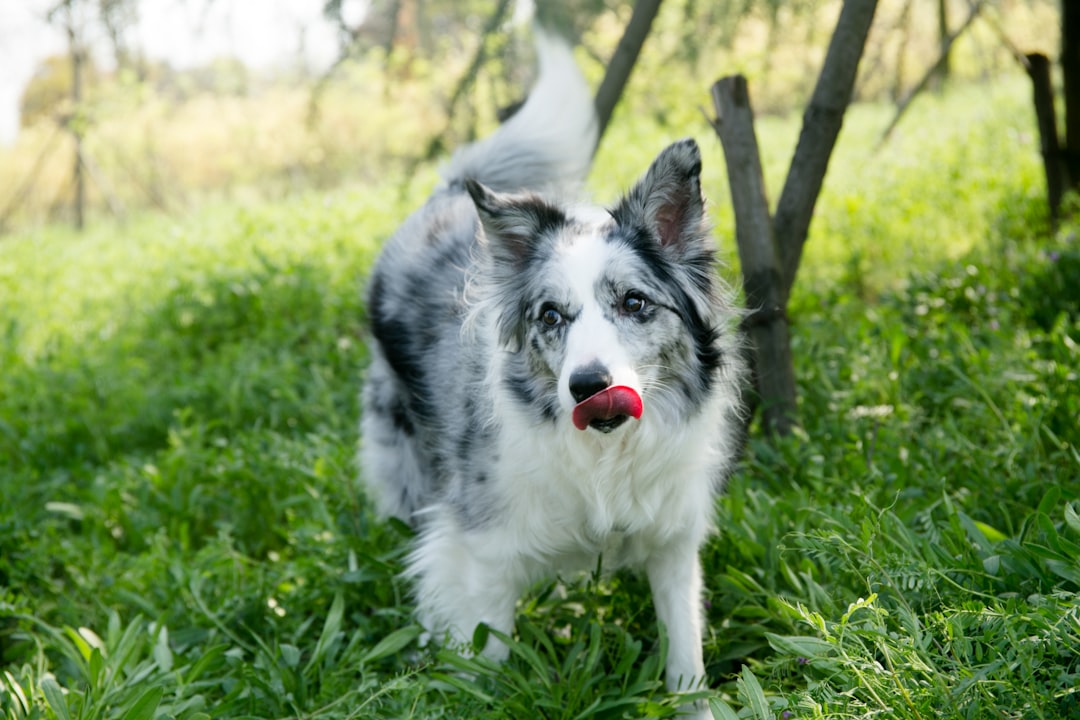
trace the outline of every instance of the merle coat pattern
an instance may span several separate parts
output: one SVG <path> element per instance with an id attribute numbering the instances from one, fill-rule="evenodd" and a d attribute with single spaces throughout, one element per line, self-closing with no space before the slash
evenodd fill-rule
<path id="1" fill-rule="evenodd" d="M 703 681 L 700 546 L 711 528 L 713 503 L 736 453 L 739 386 L 745 371 L 734 326 L 739 315 L 718 279 L 700 188 L 701 155 L 693 140 L 678 141 L 660 153 L 642 179 L 609 210 L 563 202 L 557 194 L 585 177 L 597 133 L 590 95 L 564 43 L 540 36 L 541 79 L 521 111 L 492 136 L 459 152 L 446 172 L 446 183 L 389 239 L 368 286 L 373 358 L 365 383 L 362 457 L 364 478 L 384 513 L 402 518 L 420 531 L 408 565 L 415 582 L 420 620 L 433 636 L 465 644 L 480 622 L 510 634 L 516 600 L 533 582 L 560 573 L 627 566 L 645 568 L 657 611 L 670 639 L 667 673 L 669 687 L 685 689 Z M 483 652 L 500 658 L 507 650 L 493 635 Z M 607 410 L 590 409 L 605 392 L 615 399 Z M 640 400 L 640 416 L 620 403 L 625 396 Z"/>

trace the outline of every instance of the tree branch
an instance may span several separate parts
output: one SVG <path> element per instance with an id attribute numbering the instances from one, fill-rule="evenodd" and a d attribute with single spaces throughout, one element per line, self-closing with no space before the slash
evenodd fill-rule
<path id="1" fill-rule="evenodd" d="M 780 262 L 785 304 L 794 282 L 815 204 L 819 195 L 830 157 L 841 127 L 844 113 L 850 101 L 859 63 L 876 9 L 877 0 L 845 0 L 827 52 L 823 67 L 804 116 L 803 126 L 786 180 L 778 202 L 774 223 L 774 229 Z"/>
<path id="2" fill-rule="evenodd" d="M 595 98 L 595 104 L 598 117 L 598 125 L 597 148 L 625 87 L 655 18 L 662 0 L 637 0 L 634 5 L 631 17 L 613 55 Z"/>
<path id="3" fill-rule="evenodd" d="M 891 122 L 883 132 L 878 142 L 878 148 L 885 143 L 913 100 L 927 88 L 931 81 L 947 63 L 953 44 L 968 29 L 979 14 L 984 4 L 984 0 L 980 0 L 972 6 L 968 16 L 962 26 L 950 34 L 944 41 L 938 58 L 928 69 L 919 81 L 898 105 L 897 110 Z"/>

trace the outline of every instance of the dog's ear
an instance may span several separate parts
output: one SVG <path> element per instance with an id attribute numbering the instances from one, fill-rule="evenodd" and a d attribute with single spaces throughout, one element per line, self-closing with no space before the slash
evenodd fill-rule
<path id="1" fill-rule="evenodd" d="M 492 261 L 489 271 L 497 310 L 497 326 L 500 342 L 515 352 L 520 348 L 525 339 L 527 308 L 524 304 L 524 294 L 519 291 L 528 275 L 525 271 L 530 264 L 545 256 L 543 248 L 551 246 L 547 240 L 566 220 L 565 213 L 536 195 L 526 194 L 506 194 L 493 191 L 473 179 L 465 179 L 465 186 L 475 205 L 484 233 L 484 240 Z"/>
<path id="2" fill-rule="evenodd" d="M 669 146 L 658 155 L 643 178 L 632 188 L 611 213 L 618 224 L 625 227 L 644 228 L 653 234 L 663 247 L 678 251 L 705 238 L 704 205 L 700 184 L 701 156 L 696 142 L 692 139 L 684 139 Z"/>
<path id="3" fill-rule="evenodd" d="M 493 258 L 518 270 L 523 269 L 530 259 L 536 256 L 541 239 L 566 222 L 564 212 L 537 196 L 529 194 L 506 194 L 493 191 L 473 179 L 465 179 L 465 186 L 475 205 Z"/>

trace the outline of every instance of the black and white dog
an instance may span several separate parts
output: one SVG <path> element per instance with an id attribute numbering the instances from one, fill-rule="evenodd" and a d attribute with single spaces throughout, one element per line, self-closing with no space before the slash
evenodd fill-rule
<path id="1" fill-rule="evenodd" d="M 670 637 L 666 676 L 670 688 L 693 688 L 703 680 L 700 547 L 711 527 L 715 498 L 736 452 L 743 359 L 735 327 L 740 315 L 717 277 L 700 186 L 701 155 L 693 140 L 678 141 L 659 154 L 643 178 L 611 210 L 565 203 L 555 198 L 585 177 L 597 137 L 592 97 L 565 42 L 539 34 L 540 79 L 523 108 L 491 136 L 458 152 L 449 164 L 444 185 L 388 240 L 370 281 L 369 310 L 374 341 L 364 394 L 362 465 L 365 480 L 383 512 L 406 520 L 420 531 L 409 565 L 416 582 L 420 621 L 435 637 L 465 643 L 480 623 L 510 634 L 516 602 L 525 589 L 544 577 L 597 568 L 644 567 L 651 585 L 657 614 Z M 492 636 L 483 652 L 504 657 L 507 648 Z"/>

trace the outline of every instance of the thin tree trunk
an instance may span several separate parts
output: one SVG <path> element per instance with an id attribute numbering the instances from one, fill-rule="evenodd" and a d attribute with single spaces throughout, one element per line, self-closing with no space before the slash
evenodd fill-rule
<path id="1" fill-rule="evenodd" d="M 447 123 L 443 132 L 431 139 L 428 144 L 423 155 L 417 158 L 416 162 L 426 161 L 435 157 L 444 150 L 446 136 L 449 132 L 453 122 L 456 106 L 468 89 L 474 85 L 480 69 L 483 65 L 487 58 L 487 41 L 489 36 L 496 31 L 503 21 L 510 7 L 510 0 L 501 0 L 483 28 L 475 54 L 468 68 L 457 84 L 447 104 Z"/>
<path id="2" fill-rule="evenodd" d="M 42 146 L 42 150 L 36 158 L 30 170 L 25 176 L 20 186 L 0 212 L 0 234 L 6 232 L 9 218 L 27 198 L 34 186 L 46 159 L 53 149 L 59 137 L 65 130 L 63 125 L 57 124 L 47 143 Z"/>
<path id="3" fill-rule="evenodd" d="M 111 185 L 104 174 L 83 147 L 78 149 L 80 165 L 89 176 L 100 192 L 113 215 L 118 218 L 122 219 L 124 215 L 124 206 L 113 190 Z"/>
<path id="4" fill-rule="evenodd" d="M 877 0 L 845 0 L 825 58 L 824 65 L 804 116 L 803 126 L 786 180 L 780 196 L 774 221 L 774 229 L 780 261 L 785 303 L 794 282 L 816 202 L 822 185 L 832 151 L 842 125 L 843 117 L 852 95 L 858 66 L 877 5 Z"/>
<path id="5" fill-rule="evenodd" d="M 634 5 L 631 17 L 614 53 L 596 95 L 595 104 L 598 116 L 598 146 L 632 71 L 662 0 L 637 0 Z"/>
<path id="6" fill-rule="evenodd" d="M 938 90 L 942 90 L 950 75 L 951 69 L 950 64 L 951 49 L 953 41 L 949 31 L 947 0 L 938 0 L 937 7 L 938 32 L 939 48 L 941 59 L 936 67 L 935 83 Z"/>
<path id="7" fill-rule="evenodd" d="M 83 123 L 81 103 L 82 99 L 82 50 L 79 44 L 75 28 L 73 13 L 69 2 L 68 7 L 68 24 L 67 29 L 72 72 L 72 112 L 69 126 L 75 145 L 73 164 L 74 206 L 75 225 L 78 230 L 83 230 L 85 223 L 85 183 L 82 159 Z"/>
<path id="8" fill-rule="evenodd" d="M 1080 181 L 1080 3 L 1075 0 L 1061 0 L 1062 12 L 1061 65 L 1063 76 L 1063 81 L 1065 112 L 1065 155 L 1069 179 L 1069 183 L 1075 187 Z"/>
<path id="9" fill-rule="evenodd" d="M 905 60 L 911 33 L 911 26 L 910 19 L 913 0 L 906 0 L 901 12 L 899 23 L 903 28 L 899 43 L 896 50 L 895 61 L 895 71 L 893 88 L 891 93 L 894 101 L 899 101 L 903 95 Z"/>
<path id="10" fill-rule="evenodd" d="M 777 255 L 746 78 L 738 75 L 722 78 L 712 87 L 712 96 L 717 118 L 713 124 L 723 146 L 736 221 L 736 238 L 742 271 L 743 285 L 749 313 L 744 326 L 753 345 L 755 382 L 762 407 L 763 424 L 769 434 L 788 435 L 797 423 L 796 391 L 788 322 L 784 308 L 784 290 L 781 284 L 780 265 Z"/>
<path id="11" fill-rule="evenodd" d="M 756 383 L 762 395 L 766 430 L 784 435 L 797 425 L 794 374 L 786 309 L 813 211 L 846 110 L 850 102 L 858 68 L 878 0 L 845 0 L 816 86 L 805 113 L 803 126 L 774 219 L 770 220 L 745 78 L 724 78 L 712 88 L 718 118 L 714 125 L 724 147 L 736 216 L 736 235 L 743 267 L 744 287 L 751 313 L 746 328 L 754 343 Z"/>
<path id="12" fill-rule="evenodd" d="M 487 38 L 498 29 L 507 14 L 510 4 L 510 0 L 500 0 L 499 3 L 482 30 L 475 54 L 468 68 L 455 88 L 447 104 L 447 114 L 452 117 L 457 103 L 467 90 L 472 87 L 480 70 L 487 58 Z"/>
<path id="13" fill-rule="evenodd" d="M 1045 54 L 1027 54 L 1028 70 L 1033 86 L 1033 99 L 1035 107 L 1047 185 L 1049 210 L 1052 220 L 1056 222 L 1060 205 L 1067 182 L 1064 165 L 1060 153 L 1049 58 Z"/>
<path id="14" fill-rule="evenodd" d="M 965 33 L 979 15 L 984 5 L 985 0 L 980 1 L 971 5 L 970 12 L 964 23 L 947 38 L 943 48 L 937 59 L 926 71 L 922 77 L 900 102 L 892 120 L 882 133 L 878 143 L 879 147 L 887 140 L 912 102 L 927 88 L 940 71 L 940 67 L 947 62 L 952 46 L 959 37 Z"/>
<path id="15" fill-rule="evenodd" d="M 393 0 L 388 15 L 390 20 L 389 27 L 383 42 L 383 47 L 386 57 L 389 58 L 393 51 L 398 38 L 401 25 L 402 4 L 402 0 Z"/>

